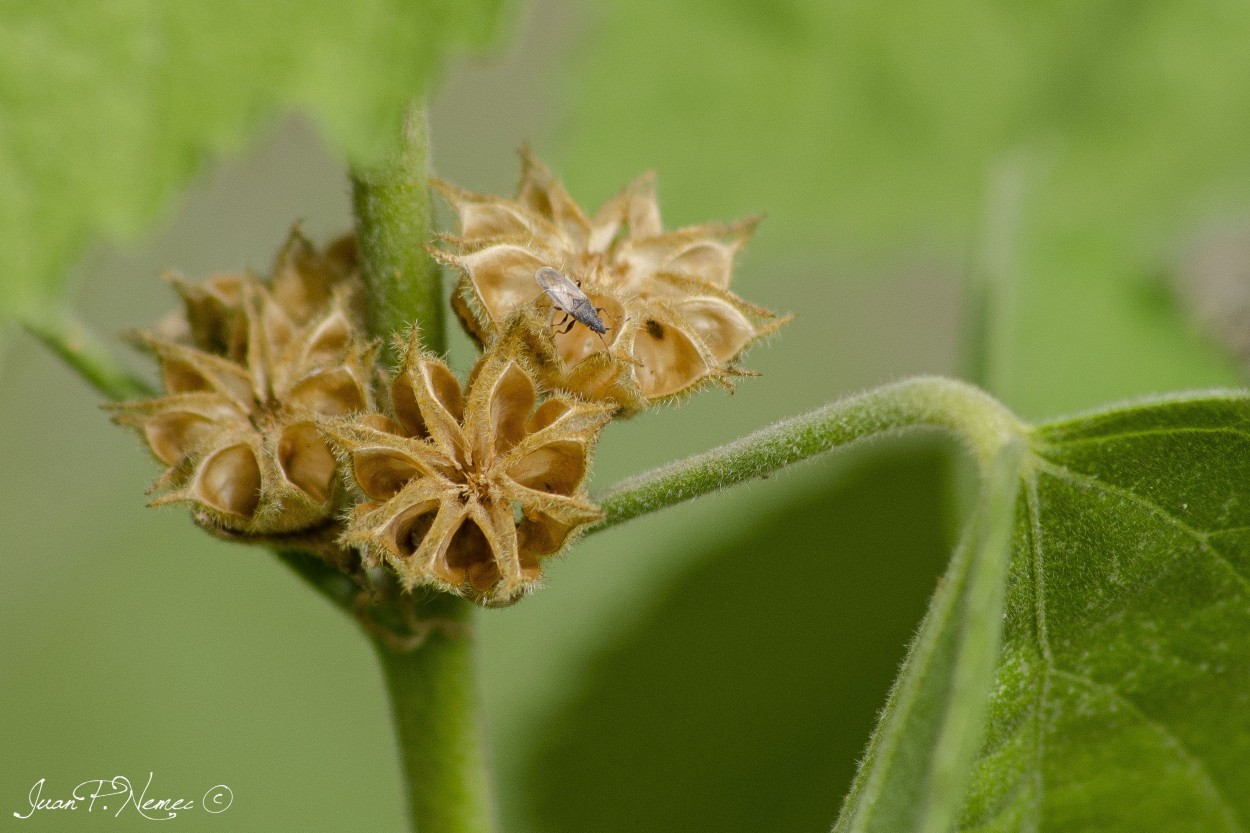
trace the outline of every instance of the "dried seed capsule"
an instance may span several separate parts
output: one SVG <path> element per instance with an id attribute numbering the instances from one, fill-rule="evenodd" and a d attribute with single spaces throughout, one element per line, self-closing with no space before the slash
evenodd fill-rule
<path id="1" fill-rule="evenodd" d="M 239 361 L 152 335 L 141 336 L 142 342 L 160 361 L 166 396 L 151 400 L 115 405 L 115 421 L 138 430 L 155 457 L 168 467 L 152 489 L 158 493 L 151 505 L 190 504 L 196 521 L 207 528 L 258 536 L 303 531 L 329 520 L 337 508 L 336 461 L 316 428 L 315 420 L 328 416 L 344 416 L 372 408 L 373 349 L 355 332 L 341 296 L 301 326 L 262 284 L 244 275 L 238 284 L 243 353 Z"/>
<path id="2" fill-rule="evenodd" d="M 732 365 L 752 342 L 786 322 L 734 295 L 728 288 L 735 256 L 755 229 L 756 219 L 734 224 L 709 224 L 663 232 L 652 176 L 644 175 L 603 206 L 593 218 L 588 217 L 546 169 L 523 150 L 523 179 L 516 200 L 475 194 L 439 181 L 436 185 L 460 216 L 461 234 L 444 238 L 454 251 L 433 251 L 437 258 L 458 268 L 464 275 L 453 303 L 466 328 L 482 343 L 495 336 L 514 312 L 535 302 L 550 303 L 533 278 L 540 269 L 554 269 L 576 281 L 593 306 L 601 309 L 607 335 L 601 343 L 593 329 L 577 327 L 552 334 L 551 363 L 539 368 L 541 384 L 616 403 L 628 413 L 689 392 L 711 381 L 729 386 L 736 371 Z"/>
<path id="3" fill-rule="evenodd" d="M 302 325 L 323 312 L 335 296 L 339 296 L 344 310 L 356 326 L 362 321 L 355 238 L 353 234 L 342 236 L 320 251 L 294 226 L 276 257 L 268 285 L 274 301 L 296 325 Z M 200 350 L 243 362 L 247 344 L 246 324 L 243 320 L 242 285 L 258 280 L 244 272 L 216 274 L 198 284 L 172 272 L 163 276 L 181 296 L 184 308 L 167 315 L 153 331 L 162 340 L 190 345 Z"/>
<path id="4" fill-rule="evenodd" d="M 297 323 L 304 323 L 322 311 L 337 295 L 341 298 L 343 309 L 353 324 L 360 325 L 363 321 L 363 301 L 358 270 L 358 254 L 354 232 L 342 235 L 320 251 L 304 236 L 297 225 L 292 228 L 274 263 L 270 282 L 273 296 L 278 305 Z"/>
<path id="5" fill-rule="evenodd" d="M 391 565 L 407 588 L 428 584 L 491 605 L 508 605 L 539 583 L 543 561 L 567 544 L 578 528 L 602 516 L 586 499 L 582 485 L 599 431 L 611 417 L 611 408 L 560 396 L 542 398 L 522 358 L 495 348 L 487 351 L 475 367 L 465 392 L 445 364 L 421 351 L 414 332 L 392 387 L 393 420 L 376 416 L 322 421 L 322 429 L 344 460 L 362 496 L 342 543 L 361 548 L 370 559 Z"/>

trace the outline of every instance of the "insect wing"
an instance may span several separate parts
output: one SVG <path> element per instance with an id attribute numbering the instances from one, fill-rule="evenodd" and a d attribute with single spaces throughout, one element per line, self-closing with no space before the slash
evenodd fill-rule
<path id="1" fill-rule="evenodd" d="M 566 312 L 572 313 L 580 302 L 589 303 L 587 296 L 566 276 L 560 272 L 549 267 L 543 267 L 536 272 L 536 280 L 557 307 Z"/>
<path id="2" fill-rule="evenodd" d="M 600 334 L 606 333 L 606 328 L 599 316 L 594 305 L 586 294 L 568 277 L 552 267 L 541 267 L 535 274 L 535 279 L 556 307 L 593 331 Z"/>

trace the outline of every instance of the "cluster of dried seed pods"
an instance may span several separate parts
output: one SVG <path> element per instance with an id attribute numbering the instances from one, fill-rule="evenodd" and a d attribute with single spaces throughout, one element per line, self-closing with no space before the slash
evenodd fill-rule
<path id="1" fill-rule="evenodd" d="M 594 400 L 615 403 L 625 415 L 679 396 L 712 382 L 728 386 L 739 371 L 733 364 L 750 344 L 788 321 L 739 297 L 728 290 L 735 257 L 755 229 L 758 218 L 727 224 L 714 223 L 663 231 L 652 174 L 643 175 L 600 208 L 593 218 L 586 214 L 545 167 L 523 149 L 521 182 L 516 199 L 476 194 L 442 182 L 434 183 L 459 215 L 460 233 L 441 238 L 452 250 L 431 249 L 432 254 L 463 274 L 453 304 L 466 329 L 483 344 L 503 330 L 510 317 L 517 313 L 550 336 L 546 359 L 539 366 L 541 384 Z M 535 278 L 542 269 L 553 269 L 568 277 L 586 295 L 608 329 L 604 338 L 585 325 L 552 333 L 547 318 L 552 302 Z"/>
<path id="2" fill-rule="evenodd" d="M 360 563 L 391 571 L 405 590 L 428 585 L 490 605 L 509 604 L 540 583 L 543 563 L 602 515 L 586 496 L 584 482 L 599 432 L 612 419 L 742 373 L 733 364 L 748 345 L 784 322 L 728 291 L 734 258 L 756 221 L 662 231 L 652 177 L 641 177 L 589 219 L 544 167 L 523 152 L 524 171 L 516 200 L 472 194 L 444 183 L 436 184 L 459 214 L 461 234 L 442 238 L 453 250 L 429 250 L 463 274 L 453 303 L 464 325 L 484 350 L 464 387 L 441 360 L 421 350 L 416 325 L 398 347 L 404 359 L 392 376 L 379 366 L 377 345 L 364 334 L 364 294 L 351 235 L 319 250 L 293 229 L 267 279 L 247 273 L 217 275 L 200 282 L 169 277 L 184 305 L 136 340 L 158 358 L 165 392 L 160 398 L 114 405 L 116 421 L 136 429 L 165 470 L 154 486 L 154 504 L 187 503 L 197 522 L 214 533 L 268 542 L 295 535 L 335 542 L 340 568 Z"/>
<path id="3" fill-rule="evenodd" d="M 352 307 L 356 290 L 350 237 L 319 254 L 296 229 L 281 253 L 270 282 L 246 273 L 216 276 L 198 285 L 174 277 L 185 308 L 164 320 L 153 332 L 137 334 L 136 340 L 159 359 L 165 396 L 115 406 L 115 421 L 138 430 L 157 459 L 167 467 L 153 487 L 155 504 L 188 503 L 197 522 L 211 530 L 261 537 L 299 532 L 330 522 L 339 506 L 335 459 L 316 426 L 319 419 L 371 409 L 375 351 L 362 337 Z"/>

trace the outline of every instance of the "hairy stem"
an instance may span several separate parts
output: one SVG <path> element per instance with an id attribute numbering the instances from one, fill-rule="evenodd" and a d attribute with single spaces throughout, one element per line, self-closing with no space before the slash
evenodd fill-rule
<path id="1" fill-rule="evenodd" d="M 475 661 L 472 640 L 473 609 L 465 600 L 440 592 L 419 604 L 418 624 L 423 637 L 414 650 L 398 651 L 379 640 L 375 641 L 390 696 L 401 757 L 404 765 L 412 824 L 417 833 L 486 833 L 493 830 L 493 812 L 475 684 Z"/>
<path id="2" fill-rule="evenodd" d="M 420 327 L 423 345 L 439 354 L 445 350 L 445 338 L 441 273 L 438 265 L 423 248 L 430 238 L 433 216 L 428 174 L 428 125 L 424 107 L 413 107 L 404 120 L 401 145 L 391 159 L 376 168 L 352 170 L 353 200 L 368 303 L 369 326 L 371 333 L 384 339 L 387 351 L 394 349 L 390 337 L 413 323 Z"/>
<path id="3" fill-rule="evenodd" d="M 112 354 L 86 324 L 67 311 L 53 310 L 41 315 L 28 317 L 23 323 L 28 330 L 98 391 L 111 401 L 151 397 L 155 393 L 147 383 L 120 364 Z"/>
<path id="4" fill-rule="evenodd" d="M 493 829 L 493 812 L 478 705 L 472 633 L 475 610 L 469 602 L 449 594 L 437 593 L 415 598 L 406 594 L 396 603 L 405 609 L 390 612 L 406 620 L 416 639 L 404 645 L 374 637 L 388 689 L 405 771 L 412 826 L 418 833 L 485 833 Z M 371 334 L 386 340 L 388 348 L 394 349 L 389 337 L 415 323 L 427 348 L 440 352 L 445 349 L 441 271 L 424 249 L 432 234 L 432 213 L 428 169 L 428 130 L 424 108 L 415 106 L 404 121 L 401 144 L 391 160 L 375 169 L 353 171 L 353 194 Z"/>
<path id="5" fill-rule="evenodd" d="M 999 403 L 976 387 L 958 381 L 935 377 L 922 377 L 884 386 L 781 421 L 718 448 L 627 479 L 596 498 L 606 517 L 592 532 L 749 479 L 764 477 L 783 467 L 831 449 L 869 438 L 919 428 L 938 428 L 952 432 L 964 443 L 984 473 L 998 449 L 1013 437 L 1025 433 L 1026 427 Z"/>

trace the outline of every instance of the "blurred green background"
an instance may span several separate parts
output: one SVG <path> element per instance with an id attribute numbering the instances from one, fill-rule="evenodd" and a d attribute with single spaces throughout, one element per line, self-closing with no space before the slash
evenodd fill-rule
<path id="1" fill-rule="evenodd" d="M 517 175 L 516 147 L 528 140 L 590 208 L 644 169 L 656 168 L 669 225 L 769 212 L 740 266 L 734 289 L 753 301 L 800 317 L 746 360 L 764 376 L 609 428 L 595 463 L 596 488 L 858 389 L 911 374 L 971 372 L 1023 416 L 1036 419 L 1144 392 L 1239 382 L 1232 366 L 1174 303 L 1173 268 L 1202 230 L 1246 216 L 1250 201 L 1250 103 L 1239 97 L 1250 79 L 1250 12 L 1233 3 L 882 3 L 617 0 L 597 6 L 538 1 L 515 10 L 491 56 L 460 60 L 446 71 L 431 108 L 437 173 L 471 189 L 511 194 Z M 821 830 L 831 824 L 886 691 L 957 533 L 949 474 L 959 455 L 938 438 L 922 437 L 869 446 L 588 538 L 547 572 L 549 588 L 514 608 L 480 615 L 484 697 L 506 831 Z M 94 394 L 27 336 L 10 342 L 0 389 L 0 553 L 0 818 L 29 830 L 71 830 L 91 822 L 72 816 L 13 820 L 37 778 L 61 795 L 87 778 L 155 775 L 154 792 L 197 797 L 215 783 L 232 787 L 235 803 L 222 817 L 192 813 L 174 822 L 186 830 L 403 830 L 397 759 L 378 669 L 358 629 L 263 552 L 207 540 L 179 511 L 146 511 L 142 491 L 156 473 L 133 437 L 109 424 Z M 345 165 L 298 116 L 275 125 L 249 153 L 212 167 L 148 237 L 123 247 L 96 246 L 77 267 L 71 304 L 104 333 L 152 322 L 174 302 L 155 275 L 168 266 L 192 276 L 267 264 L 293 219 L 320 240 L 350 223 Z M 129 811 L 100 826 L 135 831 L 148 824 Z M 967 333 L 984 332 L 986 352 L 966 353 Z M 472 358 L 462 337 L 451 353 L 461 371 Z"/>

